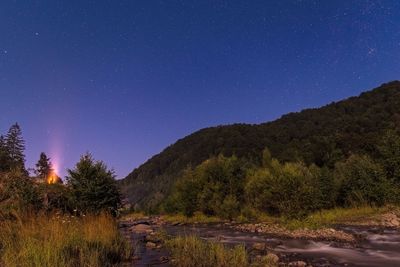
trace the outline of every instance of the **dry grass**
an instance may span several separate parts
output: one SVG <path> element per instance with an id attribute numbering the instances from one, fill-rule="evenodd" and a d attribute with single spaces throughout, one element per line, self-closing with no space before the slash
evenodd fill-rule
<path id="1" fill-rule="evenodd" d="M 239 267 L 243 267 L 248 266 L 248 258 L 244 246 L 236 246 L 233 248 L 226 248 L 221 244 L 206 242 L 194 236 L 181 236 L 168 240 L 166 244 L 171 253 L 174 260 L 172 265 L 179 267 L 206 267 L 213 266 L 220 267 L 224 266 Z"/>
<path id="2" fill-rule="evenodd" d="M 130 251 L 129 246 L 120 234 L 115 221 L 111 216 L 103 214 L 95 216 L 89 216 L 78 218 L 71 216 L 47 215 L 33 215 L 20 217 L 16 220 L 8 220 L 0 222 L 0 264 L 9 267 L 19 266 L 20 267 L 52 267 L 103 266 L 118 266 L 119 263 L 130 256 Z"/>
<path id="3" fill-rule="evenodd" d="M 226 221 L 217 217 L 204 215 L 204 214 L 200 212 L 196 212 L 192 215 L 194 216 L 188 217 L 186 216 L 181 214 L 165 215 L 162 216 L 163 220 L 164 220 L 171 223 L 185 223 L 189 224 L 196 223 L 214 223 Z"/>
<path id="4" fill-rule="evenodd" d="M 268 256 L 258 258 L 250 259 L 244 246 L 242 245 L 237 245 L 233 247 L 227 247 L 220 243 L 206 241 L 194 236 L 178 236 L 166 241 L 166 245 L 171 253 L 172 259 L 172 265 L 178 267 L 211 267 L 209 266 L 218 267 L 274 267 L 278 266 L 277 262 L 272 261 Z"/>
<path id="5" fill-rule="evenodd" d="M 363 207 L 345 208 L 336 208 L 328 210 L 324 210 L 311 214 L 302 220 L 287 220 L 281 219 L 281 223 L 289 229 L 307 228 L 311 229 L 315 229 L 324 227 L 328 227 L 337 224 L 347 224 L 352 223 L 361 224 L 366 221 L 373 221 L 380 218 L 378 217 L 384 213 L 394 209 L 394 207 L 387 206 L 381 207 L 361 206 Z"/>

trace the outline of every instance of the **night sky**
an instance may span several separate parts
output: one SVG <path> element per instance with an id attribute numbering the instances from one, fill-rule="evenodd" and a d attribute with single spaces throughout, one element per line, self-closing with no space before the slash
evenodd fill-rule
<path id="1" fill-rule="evenodd" d="M 297 111 L 307 107 L 317 107 L 376 87 L 382 83 L 400 78 L 400 1 L 223 1 L 215 0 L 115 1 L 55 1 L 15 1 L 1 0 L 0 5 L 0 132 L 5 133 L 11 124 L 17 122 L 21 125 L 26 143 L 27 167 L 33 167 L 42 150 L 53 159 L 61 176 L 79 160 L 79 156 L 88 151 L 114 168 L 118 177 L 122 178 L 150 157 L 184 136 L 203 127 L 240 122 L 257 123 L 273 120 L 288 112 Z"/>

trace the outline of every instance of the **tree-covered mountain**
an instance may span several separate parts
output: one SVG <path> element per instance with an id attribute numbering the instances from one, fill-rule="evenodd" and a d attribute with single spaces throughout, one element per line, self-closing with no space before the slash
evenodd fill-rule
<path id="1" fill-rule="evenodd" d="M 267 147 L 270 151 L 273 157 L 283 162 L 290 161 L 303 161 L 307 164 L 314 163 L 319 166 L 333 167 L 335 163 L 355 153 L 366 154 L 376 158 L 376 145 L 380 140 L 384 132 L 390 129 L 400 129 L 400 81 L 393 81 L 358 96 L 330 104 L 320 108 L 310 109 L 288 114 L 275 121 L 255 125 L 245 124 L 237 124 L 213 127 L 202 129 L 178 141 L 150 159 L 135 170 L 119 183 L 122 192 L 132 204 L 137 204 L 144 209 L 155 206 L 167 196 L 177 178 L 181 175 L 183 170 L 190 166 L 194 167 L 213 156 L 221 154 L 228 156 L 234 155 L 256 163 L 260 162 L 263 149 Z"/>

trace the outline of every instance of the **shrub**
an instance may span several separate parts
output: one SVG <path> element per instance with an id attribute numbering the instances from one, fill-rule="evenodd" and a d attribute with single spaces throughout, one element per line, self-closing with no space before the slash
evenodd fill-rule
<path id="1" fill-rule="evenodd" d="M 173 193 L 168 199 L 164 209 L 168 211 L 181 212 L 188 216 L 192 216 L 195 211 L 200 211 L 207 215 L 214 215 L 228 218 L 237 215 L 240 210 L 240 204 L 243 199 L 243 187 L 245 179 L 245 169 L 241 161 L 234 157 L 227 158 L 220 156 L 205 161 L 193 170 L 189 169 L 185 171 L 183 175 L 176 184 Z"/>
<path id="2" fill-rule="evenodd" d="M 275 162 L 271 165 L 271 169 L 260 169 L 255 171 L 249 175 L 246 187 L 246 195 L 249 202 L 257 208 L 266 211 L 271 214 L 287 216 L 288 217 L 301 217 L 314 210 L 318 209 L 320 206 L 319 200 L 320 194 L 319 187 L 314 185 L 318 184 L 318 174 L 315 170 L 311 170 L 301 163 L 291 163 L 281 164 Z"/>
<path id="3" fill-rule="evenodd" d="M 335 179 L 339 187 L 338 204 L 347 206 L 362 205 L 366 204 L 379 206 L 391 201 L 391 196 L 392 198 L 394 188 L 391 182 L 386 178 L 385 173 L 381 165 L 373 161 L 370 157 L 366 156 L 352 155 L 344 162 L 337 164 L 335 170 Z"/>
<path id="4" fill-rule="evenodd" d="M 32 180 L 25 176 L 24 172 L 17 170 L 5 173 L 0 173 L 0 211 L 4 213 L 5 212 L 14 210 L 19 211 L 23 211 L 32 209 L 36 210 L 40 208 L 42 203 L 40 197 L 40 195 Z"/>

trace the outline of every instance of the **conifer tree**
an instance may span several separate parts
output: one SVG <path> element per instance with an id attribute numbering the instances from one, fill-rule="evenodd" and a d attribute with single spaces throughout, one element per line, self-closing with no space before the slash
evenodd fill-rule
<path id="1" fill-rule="evenodd" d="M 71 188 L 73 197 L 75 201 L 77 209 L 82 212 L 97 213 L 105 209 L 115 215 L 120 205 L 120 196 L 115 179 L 114 171 L 108 169 L 106 165 L 101 161 L 94 160 L 91 154 L 87 153 L 81 157 L 80 161 L 76 165 L 74 169 L 68 169 L 67 184 Z"/>
<path id="2" fill-rule="evenodd" d="M 9 164 L 10 162 L 7 150 L 6 143 L 5 139 L 3 135 L 0 135 L 0 172 L 4 172 L 9 170 L 10 168 Z"/>
<path id="3" fill-rule="evenodd" d="M 38 161 L 35 166 L 36 166 L 35 173 L 36 174 L 38 178 L 45 179 L 54 171 L 52 167 L 52 164 L 50 160 L 44 152 L 42 152 Z"/>
<path id="4" fill-rule="evenodd" d="M 18 169 L 22 170 L 26 173 L 25 166 L 25 157 L 24 153 L 25 147 L 25 143 L 22 137 L 22 132 L 20 127 L 17 122 L 15 124 L 11 126 L 5 138 L 7 152 L 10 159 L 10 169 Z"/>

